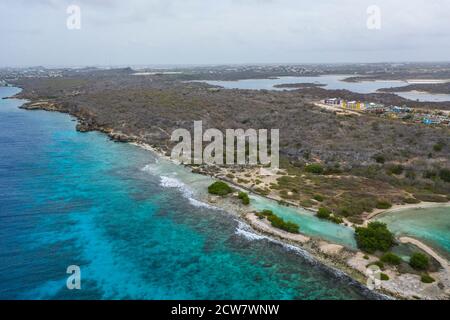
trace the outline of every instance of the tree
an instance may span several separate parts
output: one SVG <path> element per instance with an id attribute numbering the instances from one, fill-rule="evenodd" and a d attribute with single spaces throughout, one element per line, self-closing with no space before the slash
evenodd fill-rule
<path id="1" fill-rule="evenodd" d="M 388 275 L 384 273 L 380 273 L 380 280 L 383 281 L 387 281 L 389 280 L 389 276 Z"/>
<path id="2" fill-rule="evenodd" d="M 343 223 L 343 219 L 340 217 L 333 214 L 332 213 L 330 209 L 324 207 L 320 207 L 316 215 L 319 219 L 322 219 L 330 221 L 334 223 L 339 224 Z"/>
<path id="3" fill-rule="evenodd" d="M 312 163 L 314 164 L 310 164 L 305 167 L 305 171 L 310 173 L 317 174 L 322 174 L 324 170 L 322 166 L 318 163 Z"/>
<path id="4" fill-rule="evenodd" d="M 387 252 L 389 253 L 384 254 L 380 259 L 382 262 L 393 265 L 397 265 L 401 264 L 402 260 L 400 257 L 391 252 Z"/>
<path id="5" fill-rule="evenodd" d="M 224 196 L 232 192 L 233 192 L 233 190 L 229 185 L 224 182 L 220 181 L 219 181 L 212 184 L 208 187 L 208 192 L 211 194 L 217 195 Z"/>
<path id="6" fill-rule="evenodd" d="M 324 201 L 324 197 L 322 195 L 318 194 L 317 194 L 313 196 L 313 199 L 319 202 L 323 202 Z"/>
<path id="7" fill-rule="evenodd" d="M 411 267 L 418 270 L 425 270 L 428 268 L 429 264 L 429 260 L 427 256 L 425 254 L 421 253 L 415 253 L 411 256 L 409 264 L 410 264 Z"/>
<path id="8" fill-rule="evenodd" d="M 379 222 L 370 222 L 367 227 L 357 227 L 355 230 L 355 236 L 358 247 L 365 252 L 372 253 L 378 250 L 385 252 L 391 248 L 394 244 L 394 236 L 387 228 L 386 224 Z"/>
<path id="9" fill-rule="evenodd" d="M 267 218 L 273 227 L 286 231 L 291 233 L 298 234 L 300 228 L 298 224 L 291 222 L 287 222 L 283 219 L 274 214 L 271 210 L 263 210 L 262 212 L 258 212 L 256 215 L 261 218 Z"/>
<path id="10" fill-rule="evenodd" d="M 388 173 L 396 175 L 401 175 L 403 172 L 404 171 L 404 167 L 401 165 L 393 165 L 388 168 Z"/>
<path id="11" fill-rule="evenodd" d="M 428 275 L 429 274 L 425 274 L 421 276 L 421 282 L 426 283 L 431 283 L 435 282 L 435 279 Z"/>
<path id="12" fill-rule="evenodd" d="M 392 207 L 392 204 L 390 202 L 383 200 L 381 200 L 377 202 L 376 207 L 378 209 L 388 209 Z"/>
<path id="13" fill-rule="evenodd" d="M 238 196 L 239 198 L 240 199 L 241 199 L 243 204 L 245 205 L 249 205 L 250 201 L 248 194 L 244 192 L 239 192 Z"/>
<path id="14" fill-rule="evenodd" d="M 320 208 L 319 209 L 317 213 L 317 217 L 321 219 L 329 219 L 331 214 L 331 212 L 328 208 L 322 207 Z"/>

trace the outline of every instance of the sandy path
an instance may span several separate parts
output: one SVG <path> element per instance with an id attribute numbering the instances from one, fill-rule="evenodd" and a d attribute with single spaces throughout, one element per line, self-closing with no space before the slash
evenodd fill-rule
<path id="1" fill-rule="evenodd" d="M 447 273 L 450 271 L 449 264 L 447 260 L 438 254 L 431 248 L 420 241 L 416 239 L 409 237 L 400 237 L 399 239 L 401 243 L 410 243 L 418 247 L 431 256 L 440 263 Z"/>
<path id="2" fill-rule="evenodd" d="M 386 210 L 382 209 L 376 209 L 371 213 L 366 216 L 365 220 L 365 224 L 375 217 L 381 214 L 385 213 L 389 213 L 401 211 L 409 209 L 422 209 L 440 207 L 450 207 L 450 202 L 443 203 L 429 202 L 422 202 L 417 204 L 395 205 L 391 208 Z"/>

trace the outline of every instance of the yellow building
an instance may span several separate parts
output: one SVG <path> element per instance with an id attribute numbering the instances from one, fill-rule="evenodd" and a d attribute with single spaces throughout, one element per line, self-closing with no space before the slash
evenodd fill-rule
<path id="1" fill-rule="evenodd" d="M 364 107 L 364 103 L 357 101 L 349 101 L 344 104 L 343 108 L 347 109 L 356 110 L 362 110 Z"/>

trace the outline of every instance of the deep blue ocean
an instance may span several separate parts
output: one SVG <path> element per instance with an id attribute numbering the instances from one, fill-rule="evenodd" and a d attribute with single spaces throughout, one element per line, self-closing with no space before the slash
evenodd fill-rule
<path id="1" fill-rule="evenodd" d="M 17 108 L 24 102 L 19 100 L 0 100 L 0 299 L 365 299 L 368 293 L 345 278 L 304 257 L 295 250 L 261 237 L 244 236 L 239 230 L 239 222 L 228 213 L 195 202 L 180 188 L 168 188 L 167 182 L 162 184 L 161 171 L 143 170 L 159 161 L 151 152 L 132 145 L 111 142 L 105 135 L 98 133 L 80 133 L 74 130 L 76 122 L 69 115 L 40 111 L 28 111 Z M 70 290 L 66 288 L 67 268 L 70 264 L 81 267 L 81 290 Z M 0 97 L 11 96 L 19 89 L 0 87 Z"/>

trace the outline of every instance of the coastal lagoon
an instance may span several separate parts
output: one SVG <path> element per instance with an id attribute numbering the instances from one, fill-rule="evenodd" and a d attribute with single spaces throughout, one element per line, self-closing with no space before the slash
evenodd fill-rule
<path id="1" fill-rule="evenodd" d="M 450 94 L 433 94 L 425 92 L 413 91 L 409 91 L 411 92 L 396 92 L 396 94 L 406 99 L 422 102 L 446 102 L 450 101 Z"/>
<path id="2" fill-rule="evenodd" d="M 407 86 L 409 83 L 406 81 L 385 80 L 373 81 L 347 82 L 342 80 L 355 75 L 323 75 L 321 76 L 287 77 L 282 77 L 266 79 L 250 79 L 231 81 L 201 81 L 209 84 L 223 87 L 227 89 L 274 90 L 280 91 L 287 90 L 295 90 L 295 88 L 278 88 L 273 86 L 284 84 L 308 83 L 323 85 L 322 88 L 329 90 L 348 90 L 353 92 L 362 94 L 375 93 L 380 89 L 385 88 L 394 88 Z M 450 101 L 450 94 L 434 94 L 428 93 L 411 91 L 413 92 L 398 92 L 397 94 L 409 100 L 435 102 Z"/>
<path id="3" fill-rule="evenodd" d="M 294 222 L 300 226 L 300 232 L 308 236 L 322 239 L 330 242 L 339 244 L 351 249 L 355 249 L 357 248 L 353 229 L 324 220 L 317 218 L 314 213 L 304 209 L 291 207 L 282 206 L 271 200 L 257 196 L 251 196 L 251 205 L 256 209 L 261 211 L 265 209 L 269 209 L 287 221 Z"/>
<path id="4" fill-rule="evenodd" d="M 201 201 L 201 194 L 210 182 L 210 178 L 193 174 L 181 166 L 176 166 L 137 146 L 109 141 L 106 135 L 97 132 L 81 133 L 75 131 L 75 120 L 68 115 L 42 111 L 28 111 L 17 108 L 24 102 L 19 100 L 0 100 L 0 267 L 0 299 L 360 299 L 373 298 L 372 294 L 349 278 L 316 262 L 303 251 L 258 235 L 232 215 Z M 78 265 L 81 269 L 81 290 L 68 290 L 66 268 L 71 265 Z M 0 97 L 10 96 L 20 91 L 16 88 L 0 87 Z"/>
<path id="5" fill-rule="evenodd" d="M 430 208 L 405 209 L 393 212 L 387 212 L 375 218 L 377 220 L 388 224 L 390 230 L 396 234 L 396 236 L 409 236 L 417 239 L 429 245 L 434 248 L 446 258 L 450 260 L 450 207 L 434 207 Z"/>

